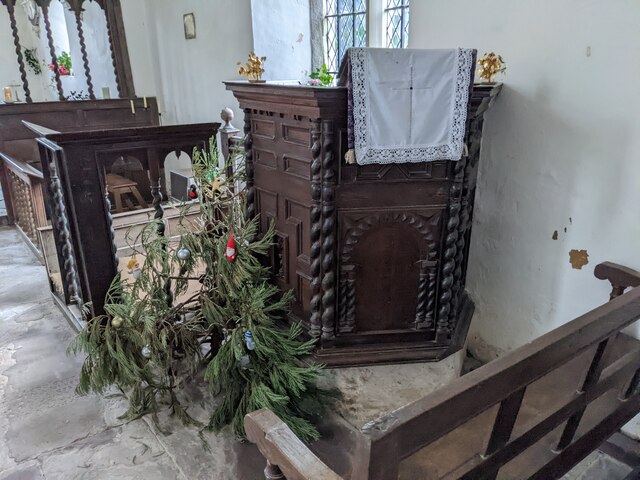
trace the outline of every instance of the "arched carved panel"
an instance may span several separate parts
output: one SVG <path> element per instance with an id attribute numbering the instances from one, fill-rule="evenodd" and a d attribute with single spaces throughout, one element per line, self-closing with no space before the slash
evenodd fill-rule
<path id="1" fill-rule="evenodd" d="M 391 329 L 420 329 L 433 328 L 434 320 L 437 268 L 437 244 L 436 237 L 441 213 L 426 215 L 404 212 L 379 212 L 371 214 L 347 214 L 342 220 L 342 248 L 340 254 L 340 266 L 338 332 L 345 333 Z M 359 298 L 356 292 L 361 289 L 367 293 Z M 398 282 L 396 278 L 404 278 L 404 282 Z"/>

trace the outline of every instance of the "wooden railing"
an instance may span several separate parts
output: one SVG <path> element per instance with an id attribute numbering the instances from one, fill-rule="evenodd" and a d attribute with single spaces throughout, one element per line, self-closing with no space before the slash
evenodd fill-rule
<path id="1" fill-rule="evenodd" d="M 366 425 L 359 432 L 359 444 L 352 461 L 351 480 L 389 480 L 398 478 L 401 462 L 497 406 L 497 411 L 482 450 L 465 452 L 465 459 L 442 475 L 420 478 L 473 479 L 495 479 L 502 467 L 544 440 L 552 443 L 537 451 L 534 466 L 513 478 L 558 479 L 640 411 L 640 350 L 637 346 L 610 364 L 614 341 L 620 331 L 640 318 L 640 287 L 623 294 L 626 288 L 640 286 L 640 272 L 608 262 L 596 266 L 595 275 L 610 282 L 612 286 L 611 301 L 460 378 L 447 386 Z M 290 480 L 310 480 L 339 478 L 290 432 L 286 426 L 270 412 L 263 410 L 246 415 L 245 426 L 248 437 L 268 459 L 267 478 L 286 478 Z M 588 367 L 579 387 L 568 399 L 558 398 L 551 410 L 535 418 L 536 422 L 514 430 L 527 388 L 547 375 L 560 370 L 580 354 L 589 356 Z M 593 409 L 588 422 L 580 423 L 587 408 L 606 395 L 618 390 L 618 394 L 607 397 L 608 408 Z M 548 434 L 561 427 L 558 438 Z"/>
<path id="2" fill-rule="evenodd" d="M 0 158 L 9 189 L 8 195 L 11 199 L 13 221 L 24 235 L 33 249 L 40 252 L 37 228 L 47 226 L 47 218 L 45 209 L 43 187 L 43 177 L 42 173 L 26 163 L 15 159 L 6 154 L 0 153 Z"/>

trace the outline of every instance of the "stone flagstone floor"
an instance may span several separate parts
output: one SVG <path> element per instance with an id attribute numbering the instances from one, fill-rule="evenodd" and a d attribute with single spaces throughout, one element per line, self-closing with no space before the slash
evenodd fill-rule
<path id="1" fill-rule="evenodd" d="M 183 427 L 180 423 L 164 418 L 161 424 L 169 426 L 173 433 L 165 436 L 157 431 L 151 422 L 145 419 L 124 423 L 117 418 L 125 409 L 122 400 L 76 395 L 74 391 L 81 360 L 67 356 L 66 347 L 74 334 L 52 302 L 44 270 L 13 229 L 0 228 L 0 480 L 61 479 L 240 479 L 253 480 L 261 478 L 263 462 L 254 446 L 237 443 L 229 432 L 207 435 L 211 450 L 204 450 L 196 430 Z"/>

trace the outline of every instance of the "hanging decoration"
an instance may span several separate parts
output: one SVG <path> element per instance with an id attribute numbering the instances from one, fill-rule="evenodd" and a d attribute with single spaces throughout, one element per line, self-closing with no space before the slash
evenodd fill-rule
<path id="1" fill-rule="evenodd" d="M 225 254 L 225 258 L 230 262 L 234 262 L 236 259 L 236 246 L 232 230 L 230 233 L 229 239 L 227 243 Z"/>
<path id="2" fill-rule="evenodd" d="M 134 256 L 128 261 L 127 266 L 128 271 L 133 277 L 136 280 L 140 278 L 142 269 L 135 256 Z"/>
<path id="3" fill-rule="evenodd" d="M 249 350 L 255 350 L 256 344 L 251 332 L 247 330 L 244 335 L 246 348 Z"/>
<path id="4" fill-rule="evenodd" d="M 176 256 L 177 256 L 179 260 L 184 261 L 188 260 L 191 256 L 191 252 L 187 248 L 183 246 L 177 252 Z"/>

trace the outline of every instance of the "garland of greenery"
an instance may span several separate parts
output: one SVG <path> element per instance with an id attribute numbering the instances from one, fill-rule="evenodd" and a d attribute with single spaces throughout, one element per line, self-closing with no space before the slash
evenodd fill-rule
<path id="1" fill-rule="evenodd" d="M 38 58 L 37 53 L 37 48 L 29 49 L 23 46 L 23 51 L 25 58 L 26 62 L 35 75 L 38 75 L 42 73 L 42 67 Z"/>
<path id="2" fill-rule="evenodd" d="M 127 393 L 130 405 L 124 417 L 133 418 L 150 413 L 157 422 L 156 414 L 165 404 L 187 424 L 201 425 L 187 413 L 190 400 L 184 388 L 202 368 L 213 393 L 222 397 L 211 413 L 208 427 L 214 431 L 230 424 L 238 438 L 245 438 L 243 419 L 248 412 L 269 407 L 304 440 L 316 439 L 319 435 L 312 421 L 322 414 L 329 392 L 316 388 L 316 381 L 322 366 L 306 362 L 315 342 L 298 340 L 302 330 L 297 324 L 284 329 L 280 324 L 292 293 L 281 294 L 268 280 L 270 272 L 261 262 L 273 245 L 275 232 L 272 226 L 263 236 L 258 236 L 258 218 L 247 219 L 244 213 L 245 192 L 220 187 L 222 177 L 219 173 L 217 148 L 213 141 L 206 151 L 194 151 L 193 164 L 200 200 L 200 216 L 197 222 L 187 220 L 186 214 L 194 205 L 185 205 L 182 214 L 182 235 L 177 249 L 162 233 L 162 220 L 151 221 L 133 241 L 136 254 L 144 258 L 143 266 L 135 265 L 135 281 L 126 280 L 119 275 L 114 280 L 105 302 L 106 315 L 91 318 L 70 346 L 70 352 L 86 354 L 77 390 L 79 394 L 102 393 L 114 385 Z M 229 260 L 227 248 L 232 233 L 236 243 L 234 261 Z M 243 172 L 226 179 L 227 185 L 239 185 Z"/>

